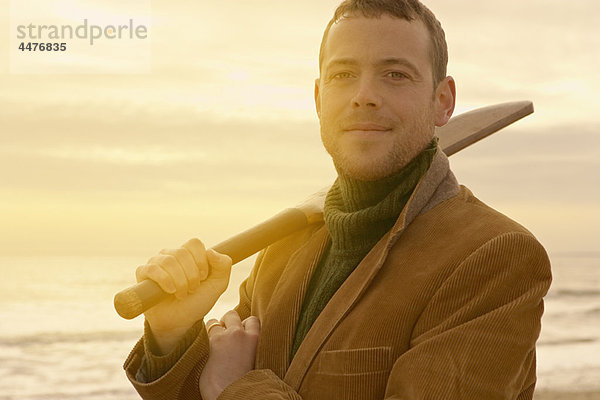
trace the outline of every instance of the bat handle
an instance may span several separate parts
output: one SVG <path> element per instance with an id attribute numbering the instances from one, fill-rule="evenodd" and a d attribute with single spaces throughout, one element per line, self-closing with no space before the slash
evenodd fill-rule
<path id="1" fill-rule="evenodd" d="M 233 264 L 237 263 L 275 242 L 292 233 L 304 228 L 315 221 L 314 217 L 309 216 L 299 208 L 288 208 L 265 221 L 214 246 L 213 250 L 231 256 Z M 149 309 L 172 295 L 165 293 L 153 280 L 145 280 L 119 292 L 114 296 L 114 305 L 118 314 L 125 319 L 133 319 Z"/>
<path id="2" fill-rule="evenodd" d="M 120 316 L 126 319 L 132 319 L 159 303 L 171 295 L 163 291 L 154 281 L 147 279 L 137 284 L 127 288 L 117 293 L 114 298 L 114 305 L 117 312 Z"/>

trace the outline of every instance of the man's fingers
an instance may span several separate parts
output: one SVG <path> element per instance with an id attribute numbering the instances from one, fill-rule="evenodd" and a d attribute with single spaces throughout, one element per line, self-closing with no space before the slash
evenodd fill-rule
<path id="1" fill-rule="evenodd" d="M 159 254 L 149 259 L 146 265 L 139 267 L 136 273 L 138 283 L 147 278 L 154 281 L 166 292 L 175 295 L 179 300 L 183 300 L 190 294 L 195 293 L 202 283 L 210 276 L 212 288 L 225 290 L 229 282 L 231 266 L 231 260 L 229 256 L 220 254 L 212 250 L 206 251 L 203 243 L 197 239 L 191 239 L 178 249 L 162 249 Z"/>
<path id="2" fill-rule="evenodd" d="M 199 275 L 199 270 L 197 266 L 194 258 L 192 254 L 186 248 L 182 247 L 177 249 L 165 249 L 161 250 L 160 254 L 172 256 L 176 258 L 178 262 L 182 267 L 185 274 L 188 280 L 188 287 L 190 292 L 194 292 L 197 288 L 200 282 Z"/>
<path id="3" fill-rule="evenodd" d="M 230 310 L 232 311 L 229 311 L 223 316 L 221 320 L 224 325 L 227 329 L 236 328 L 236 327 L 241 329 L 242 327 L 242 322 L 240 317 L 236 311 L 234 310 Z"/>
<path id="4" fill-rule="evenodd" d="M 144 264 L 146 265 L 139 266 L 136 270 L 136 278 L 138 283 L 146 279 L 149 279 L 155 282 L 160 286 L 163 291 L 170 294 L 174 294 L 177 290 L 174 282 L 172 277 L 162 268 L 156 264 Z"/>
<path id="5" fill-rule="evenodd" d="M 257 316 L 251 316 L 242 321 L 242 325 L 247 333 L 258 335 L 260 331 L 260 322 Z"/>
<path id="6" fill-rule="evenodd" d="M 225 329 L 220 321 L 219 321 L 215 319 L 210 319 L 205 323 L 207 331 L 207 333 L 210 337 L 212 331 L 213 332 L 213 334 L 216 329 L 220 330 L 224 330 Z"/>
<path id="7" fill-rule="evenodd" d="M 232 265 L 232 259 L 227 255 L 219 253 L 212 249 L 208 249 L 206 253 L 208 261 L 213 270 L 213 273 L 219 277 L 224 275 L 228 276 Z"/>
<path id="8" fill-rule="evenodd" d="M 151 258 L 147 264 L 154 264 L 158 265 L 171 276 L 173 282 L 176 288 L 175 296 L 180 299 L 183 299 L 188 293 L 188 280 L 183 268 L 174 256 L 170 255 L 160 254 Z"/>
<path id="9" fill-rule="evenodd" d="M 203 242 L 196 238 L 194 238 L 187 241 L 182 247 L 186 249 L 192 256 L 198 269 L 199 277 L 201 281 L 205 280 L 208 276 L 210 272 L 209 264 L 208 264 L 205 246 L 204 246 Z"/>

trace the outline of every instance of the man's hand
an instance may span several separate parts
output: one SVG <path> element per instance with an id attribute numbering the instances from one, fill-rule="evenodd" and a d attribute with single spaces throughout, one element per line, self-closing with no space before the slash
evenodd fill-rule
<path id="1" fill-rule="evenodd" d="M 199 386 L 203 400 L 215 400 L 226 387 L 242 377 L 248 372 L 254 369 L 254 363 L 260 328 L 258 317 L 250 316 L 242 322 L 236 311 L 232 310 L 225 314 L 220 322 L 214 319 L 209 320 L 206 324 L 209 330 L 210 351 L 208 361 L 204 368 L 199 381 Z"/>
<path id="2" fill-rule="evenodd" d="M 197 321 L 202 320 L 228 286 L 232 262 L 229 256 L 218 253 L 213 250 L 206 250 L 202 242 L 197 239 L 191 239 L 178 249 L 166 249 L 149 259 L 148 263 L 137 268 L 136 277 L 138 282 L 147 279 L 154 280 L 165 292 L 175 295 L 170 298 L 147 310 L 145 316 L 152 330 L 153 335 L 162 353 L 167 355 L 185 334 Z"/>

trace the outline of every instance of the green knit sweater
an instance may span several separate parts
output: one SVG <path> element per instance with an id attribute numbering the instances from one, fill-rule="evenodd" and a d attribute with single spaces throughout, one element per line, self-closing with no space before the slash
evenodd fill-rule
<path id="1" fill-rule="evenodd" d="M 376 181 L 360 181 L 344 175 L 338 171 L 338 178 L 325 197 L 324 218 L 331 240 L 318 265 L 311 279 L 303 304 L 297 327 L 291 352 L 292 359 L 312 325 L 327 303 L 355 268 L 371 249 L 394 224 L 417 184 L 429 167 L 437 148 L 437 137 L 426 149 L 403 168 L 394 174 Z"/>

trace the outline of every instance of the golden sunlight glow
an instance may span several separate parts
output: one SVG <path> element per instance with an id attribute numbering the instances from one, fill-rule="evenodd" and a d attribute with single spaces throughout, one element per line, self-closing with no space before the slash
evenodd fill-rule
<path id="1" fill-rule="evenodd" d="M 2 254 L 71 253 L 69 242 L 83 243 L 87 238 L 103 245 L 80 245 L 81 253 L 137 253 L 142 246 L 129 246 L 119 234 L 136 235 L 153 244 L 179 232 L 197 232 L 196 223 L 204 218 L 222 228 L 217 236 L 235 232 L 237 221 L 257 222 L 256 214 L 267 217 L 330 183 L 336 174 L 321 146 L 313 101 L 313 82 L 318 73 L 317 54 L 323 29 L 338 1 L 316 1 L 283 4 L 260 0 L 253 2 L 232 1 L 226 4 L 203 1 L 188 5 L 184 14 L 175 3 L 152 4 L 151 74 L 57 75 L 8 74 L 8 63 L 1 64 L 2 140 L 0 144 L 3 212 Z M 598 58 L 596 30 L 592 15 L 599 12 L 600 4 L 591 0 L 571 4 L 568 18 L 562 18 L 564 9 L 539 0 L 530 2 L 452 3 L 434 0 L 426 2 L 445 24 L 450 50 L 449 73 L 458 80 L 458 113 L 488 104 L 525 99 L 534 100 L 536 114 L 452 159 L 460 180 L 479 191 L 491 203 L 506 204 L 518 215 L 531 218 L 531 229 L 549 240 L 550 250 L 593 249 L 595 233 L 584 218 L 569 217 L 574 229 L 558 231 L 543 217 L 570 214 L 569 205 L 585 201 L 587 216 L 598 220 L 598 189 L 590 189 L 589 171 L 598 171 L 598 129 L 595 97 L 600 88 L 597 72 Z M 74 1 L 60 11 L 65 20 L 77 20 L 86 13 Z M 120 9 L 104 2 L 93 18 L 108 22 Z M 68 62 L 81 67 L 96 62 L 92 53 L 87 57 L 71 57 Z M 557 185 L 574 196 L 560 195 L 561 202 L 550 202 Z M 529 196 L 515 203 L 510 194 L 525 187 Z M 153 219 L 160 220 L 162 234 L 152 233 Z M 59 224 L 62 240 L 48 239 Z M 8 54 L 7 43 L 0 43 L 0 50 Z M 477 37 L 468 33 L 477 28 Z"/>

